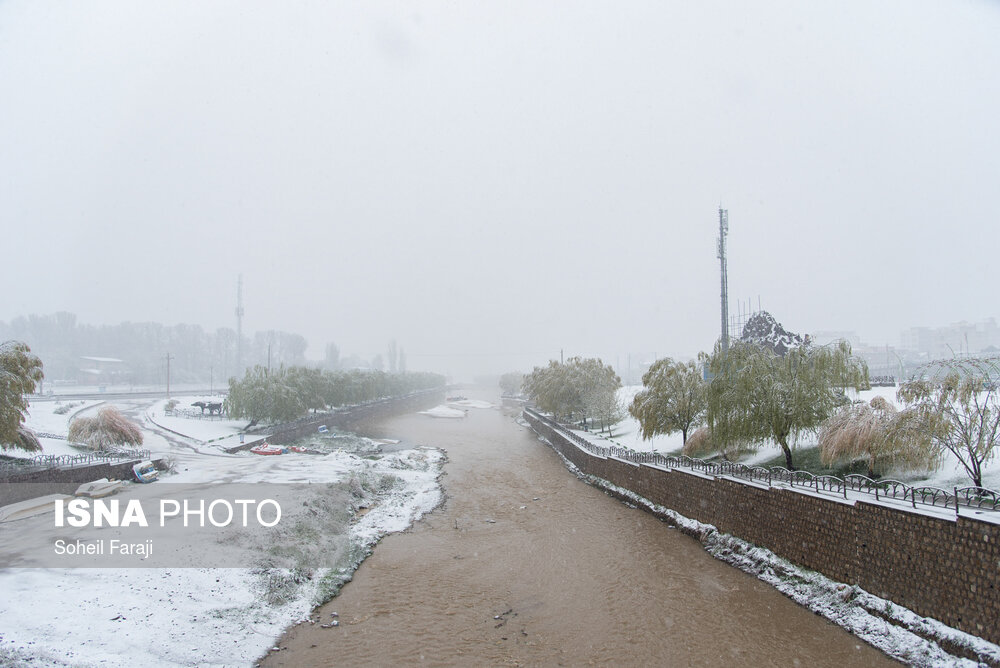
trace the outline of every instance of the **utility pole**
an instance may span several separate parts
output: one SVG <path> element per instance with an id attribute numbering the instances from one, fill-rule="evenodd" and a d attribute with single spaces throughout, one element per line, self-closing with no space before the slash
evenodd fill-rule
<path id="1" fill-rule="evenodd" d="M 173 356 L 168 352 L 166 356 L 167 369 L 166 378 L 166 394 L 168 400 L 170 397 L 170 363 L 173 358 Z"/>
<path id="2" fill-rule="evenodd" d="M 238 278 L 237 303 L 235 313 L 237 320 L 237 354 L 236 365 L 237 375 L 242 374 L 242 347 L 243 343 L 242 334 L 242 322 L 244 314 L 243 299 L 243 279 L 241 273 Z"/>
<path id="3" fill-rule="evenodd" d="M 728 297 L 727 274 L 726 239 L 728 232 L 728 211 L 719 207 L 719 236 L 717 242 L 717 255 L 720 260 L 721 294 L 721 343 L 723 354 L 728 351 L 729 343 L 728 320 Z"/>

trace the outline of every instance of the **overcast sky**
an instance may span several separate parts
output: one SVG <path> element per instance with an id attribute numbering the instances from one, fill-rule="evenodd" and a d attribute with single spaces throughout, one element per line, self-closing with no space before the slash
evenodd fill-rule
<path id="1" fill-rule="evenodd" d="M 1000 238 L 1000 3 L 954 0 L 743 2 L 603 1 L 445 2 L 64 2 L 0 0 L 0 207 L 4 244 L 0 320 L 65 310 L 89 324 L 148 321 L 234 327 L 237 276 L 244 274 L 245 331 L 280 329 L 304 334 L 316 359 L 330 340 L 346 353 L 375 354 L 394 337 L 407 352 L 410 368 L 444 368 L 472 362 L 497 370 L 540 363 L 560 353 L 617 357 L 646 351 L 685 357 L 711 348 L 719 331 L 718 206 L 730 210 L 729 288 L 733 300 L 758 300 L 792 331 L 855 330 L 868 342 L 897 344 L 902 328 L 998 317 L 997 260 Z"/>

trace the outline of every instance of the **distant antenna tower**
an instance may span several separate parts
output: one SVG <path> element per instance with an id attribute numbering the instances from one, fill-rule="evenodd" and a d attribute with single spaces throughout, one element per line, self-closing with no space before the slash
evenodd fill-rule
<path id="1" fill-rule="evenodd" d="M 719 236 L 717 242 L 717 255 L 720 260 L 721 286 L 721 343 L 723 352 L 727 352 L 729 347 L 728 316 L 727 258 L 726 253 L 726 237 L 729 229 L 728 220 L 728 211 L 719 207 Z"/>
<path id="2" fill-rule="evenodd" d="M 243 299 L 243 279 L 241 273 L 238 278 L 237 301 L 237 305 L 235 310 L 235 314 L 237 319 L 237 358 L 236 362 L 237 374 L 242 374 L 242 345 L 243 341 L 242 334 L 242 322 L 244 314 Z"/>

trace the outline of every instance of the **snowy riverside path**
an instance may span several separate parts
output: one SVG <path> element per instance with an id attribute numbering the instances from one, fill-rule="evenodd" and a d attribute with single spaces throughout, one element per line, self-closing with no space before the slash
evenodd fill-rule
<path id="1" fill-rule="evenodd" d="M 338 613 L 338 627 L 304 624 L 291 628 L 262 662 L 262 666 L 435 664 L 440 665 L 728 665 L 874 666 L 899 664 L 749 575 L 714 559 L 696 542 L 643 511 L 630 508 L 572 476 L 556 453 L 515 420 L 515 411 L 471 409 L 463 420 L 411 414 L 369 426 L 367 436 L 401 438 L 407 443 L 437 446 L 449 453 L 442 484 L 448 500 L 405 533 L 387 535 L 338 596 L 318 611 L 324 625 Z M 496 402 L 497 396 L 471 396 Z"/>

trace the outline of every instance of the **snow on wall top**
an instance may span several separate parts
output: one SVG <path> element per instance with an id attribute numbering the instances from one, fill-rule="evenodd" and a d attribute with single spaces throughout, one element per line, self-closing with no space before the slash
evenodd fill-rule
<path id="1" fill-rule="evenodd" d="M 775 319 L 771 314 L 764 310 L 753 315 L 747 322 L 740 337 L 741 341 L 752 343 L 768 347 L 781 357 L 789 350 L 804 345 L 805 341 L 797 334 L 787 331 Z"/>

